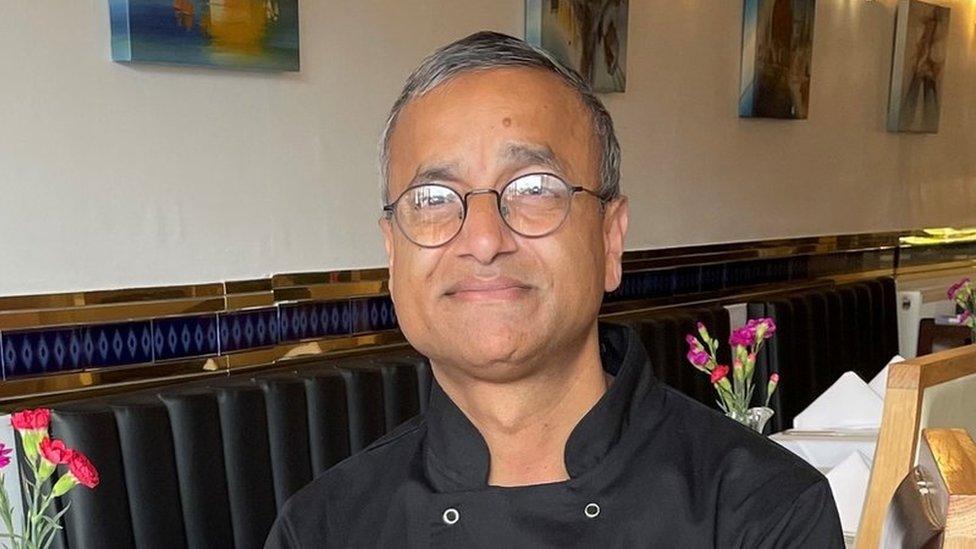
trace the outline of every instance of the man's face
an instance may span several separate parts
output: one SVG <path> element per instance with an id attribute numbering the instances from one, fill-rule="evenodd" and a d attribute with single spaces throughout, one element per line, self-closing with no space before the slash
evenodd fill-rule
<path id="1" fill-rule="evenodd" d="M 481 379 L 500 382 L 525 376 L 547 356 L 556 357 L 580 345 L 593 327 L 604 292 L 614 289 L 620 282 L 620 257 L 627 220 L 626 200 L 613 200 L 602 213 L 598 199 L 584 192 L 574 195 L 568 218 L 555 232 L 543 237 L 527 238 L 510 231 L 500 216 L 493 193 L 469 196 L 467 216 L 459 234 L 444 246 L 423 249 L 407 239 L 394 221 L 381 221 L 389 258 L 391 292 L 402 330 L 412 345 L 436 363 Z M 476 189 L 502 189 L 511 179 L 534 172 L 552 172 L 570 184 L 598 190 L 601 153 L 594 136 L 590 116 L 578 96 L 553 75 L 534 69 L 508 68 L 467 73 L 452 79 L 409 103 L 402 111 L 390 140 L 389 201 L 414 184 L 437 182 L 463 193 Z"/>

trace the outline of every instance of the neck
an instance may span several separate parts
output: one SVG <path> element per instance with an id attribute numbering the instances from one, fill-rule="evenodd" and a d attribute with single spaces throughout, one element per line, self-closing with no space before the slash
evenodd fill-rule
<path id="1" fill-rule="evenodd" d="M 597 330 L 595 325 L 581 344 L 558 354 L 548 355 L 539 365 L 527 365 L 524 369 L 532 372 L 516 380 L 503 383 L 486 382 L 466 376 L 460 379 L 432 364 L 435 375 L 443 390 L 462 411 L 483 436 L 490 452 L 489 484 L 496 486 L 522 486 L 563 481 L 569 478 L 564 457 L 566 443 L 575 426 L 605 393 L 612 377 L 602 371 Z"/>

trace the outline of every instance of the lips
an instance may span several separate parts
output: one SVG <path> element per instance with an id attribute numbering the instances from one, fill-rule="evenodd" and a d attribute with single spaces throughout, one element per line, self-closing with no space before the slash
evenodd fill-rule
<path id="1" fill-rule="evenodd" d="M 497 277 L 489 280 L 471 278 L 463 280 L 449 287 L 444 295 L 460 299 L 472 300 L 511 299 L 517 298 L 532 288 L 531 285 L 510 277 Z"/>

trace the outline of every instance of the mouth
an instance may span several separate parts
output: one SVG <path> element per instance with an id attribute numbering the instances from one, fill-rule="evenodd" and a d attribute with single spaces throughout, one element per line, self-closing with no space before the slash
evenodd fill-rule
<path id="1" fill-rule="evenodd" d="M 523 298 L 533 287 L 518 280 L 506 277 L 499 277 L 491 280 L 468 279 L 455 284 L 444 293 L 445 297 L 461 301 L 475 302 L 494 301 L 511 301 Z"/>

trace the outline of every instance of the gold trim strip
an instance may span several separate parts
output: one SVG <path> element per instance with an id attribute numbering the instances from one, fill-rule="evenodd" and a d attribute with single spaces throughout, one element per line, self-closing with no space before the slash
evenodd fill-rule
<path id="1" fill-rule="evenodd" d="M 378 281 L 384 281 L 388 279 L 388 270 L 384 268 L 372 268 L 374 269 L 349 270 L 322 272 L 291 273 L 277 274 L 272 277 L 272 284 L 275 289 L 299 286 L 307 286 L 323 284 L 331 284 L 351 282 Z"/>
<path id="2" fill-rule="evenodd" d="M 399 331 L 388 331 L 343 338 L 326 338 L 295 343 L 282 346 L 281 360 L 285 360 L 313 355 L 324 355 L 337 351 L 350 350 L 360 348 L 399 343 L 407 341 Z"/>
<path id="3" fill-rule="evenodd" d="M 225 376 L 227 372 L 226 362 L 220 357 L 209 357 L 197 359 L 166 363 L 145 364 L 125 367 L 113 367 L 11 380 L 0 383 L 0 403 L 30 397 L 38 397 L 81 393 L 93 389 L 105 388 L 109 386 L 116 388 L 136 386 L 148 382 L 185 379 L 219 372 Z"/>
<path id="4" fill-rule="evenodd" d="M 800 290 L 828 287 L 833 284 L 827 278 L 799 284 L 784 283 L 780 284 L 763 286 L 764 290 L 743 291 L 729 290 L 698 294 L 690 294 L 686 297 L 694 299 L 676 302 L 676 298 L 656 298 L 645 300 L 636 300 L 606 304 L 601 311 L 600 318 L 610 320 L 635 315 L 645 314 L 649 312 L 688 307 L 737 303 Z"/>
<path id="5" fill-rule="evenodd" d="M 155 319 L 161 317 L 210 313 L 224 310 L 224 297 L 198 300 L 183 300 L 168 302 L 140 303 L 68 309 L 0 313 L 0 330 L 43 328 L 62 326 Z"/>
<path id="6" fill-rule="evenodd" d="M 956 261 L 930 264 L 899 267 L 896 272 L 898 278 L 912 279 L 925 278 L 940 275 L 944 273 L 948 276 L 954 272 L 966 272 L 976 270 L 976 259 L 972 260 Z"/>
<path id="7" fill-rule="evenodd" d="M 246 309 L 273 307 L 276 304 L 273 292 L 266 293 L 246 294 L 228 295 L 225 299 L 224 309 L 228 312 L 235 312 Z"/>
<path id="8" fill-rule="evenodd" d="M 175 300 L 223 296 L 223 283 L 208 283 L 207 284 L 140 288 L 31 295 L 23 296 L 0 297 L 0 311 L 15 311 L 35 309 L 49 309 L 82 307 L 150 301 Z"/>
<path id="9" fill-rule="evenodd" d="M 278 302 L 313 300 L 336 300 L 363 297 L 375 297 L 389 294 L 388 280 L 381 281 L 370 281 L 311 285 L 303 287 L 289 287 L 275 290 L 275 297 Z"/>
<path id="10" fill-rule="evenodd" d="M 233 294 L 269 292 L 273 291 L 272 279 L 266 278 L 264 279 L 241 280 L 235 281 L 228 281 L 224 282 L 224 293 L 228 295 Z"/>

